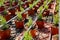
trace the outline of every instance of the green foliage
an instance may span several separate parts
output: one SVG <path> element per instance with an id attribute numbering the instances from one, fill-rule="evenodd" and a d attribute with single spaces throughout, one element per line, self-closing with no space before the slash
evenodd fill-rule
<path id="1" fill-rule="evenodd" d="M 20 10 L 23 11 L 24 11 L 24 7 L 23 9 L 22 6 L 20 6 Z"/>
<path id="2" fill-rule="evenodd" d="M 46 9 L 48 9 L 48 6 L 46 5 L 43 7 Z"/>
<path id="3" fill-rule="evenodd" d="M 45 6 L 47 3 L 47 1 L 44 1 L 43 5 Z"/>
<path id="4" fill-rule="evenodd" d="M 59 14 L 57 13 L 58 14 L 54 15 L 53 20 L 54 20 L 54 24 L 58 24 L 59 22 Z"/>
<path id="5" fill-rule="evenodd" d="M 59 11 L 59 5 L 56 6 L 56 11 Z"/>
<path id="6" fill-rule="evenodd" d="M 31 17 L 29 17 L 29 21 L 25 24 L 28 25 L 29 28 L 32 24 L 32 22 L 33 22 Z"/>
<path id="7" fill-rule="evenodd" d="M 5 9 L 3 13 L 5 16 L 7 13 L 7 11 Z"/>
<path id="8" fill-rule="evenodd" d="M 21 21 L 22 20 L 22 16 L 20 12 L 16 12 L 17 14 L 17 19 Z"/>
<path id="9" fill-rule="evenodd" d="M 42 6 L 39 8 L 40 12 L 41 12 L 43 8 L 43 6 Z"/>
<path id="10" fill-rule="evenodd" d="M 0 0 L 0 6 L 2 6 L 4 4 L 5 0 Z"/>
<path id="11" fill-rule="evenodd" d="M 6 23 L 6 22 L 5 18 L 1 15 L 0 16 L 0 25 L 2 25 Z"/>
<path id="12" fill-rule="evenodd" d="M 48 0 L 49 4 L 52 0 Z"/>
<path id="13" fill-rule="evenodd" d="M 34 1 L 33 4 L 29 4 L 29 8 L 33 8 L 33 6 L 35 6 L 38 2 L 39 1 Z"/>
<path id="14" fill-rule="evenodd" d="M 29 4 L 29 8 L 33 8 L 32 4 Z"/>
<path id="15" fill-rule="evenodd" d="M 10 27 L 6 24 L 6 22 L 5 18 L 1 15 L 0 16 L 0 25 L 3 25 L 1 28 L 4 30 L 8 28 Z"/>
<path id="16" fill-rule="evenodd" d="M 29 32 L 25 32 L 24 35 L 24 39 L 22 40 L 32 40 L 32 37 L 30 33 Z"/>
<path id="17" fill-rule="evenodd" d="M 41 12 L 38 16 L 38 20 L 41 21 L 42 19 L 42 14 Z"/>

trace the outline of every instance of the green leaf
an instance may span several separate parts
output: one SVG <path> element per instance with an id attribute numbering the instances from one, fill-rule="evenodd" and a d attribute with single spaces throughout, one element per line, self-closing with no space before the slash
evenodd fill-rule
<path id="1" fill-rule="evenodd" d="M 43 7 L 46 9 L 48 9 L 48 6 L 46 5 Z"/>
<path id="2" fill-rule="evenodd" d="M 20 5 L 20 10 L 23 11 L 24 11 L 24 7 L 23 9 Z"/>
<path id="3" fill-rule="evenodd" d="M 9 25 L 5 24 L 2 26 L 3 31 L 4 30 L 5 30 L 9 28 Z"/>
<path id="4" fill-rule="evenodd" d="M 3 30 L 10 28 L 9 27 L 6 23 L 6 22 L 5 18 L 1 15 L 0 16 L 0 25 L 4 25 L 1 27 Z"/>
<path id="5" fill-rule="evenodd" d="M 45 6 L 47 3 L 47 1 L 44 1 L 43 5 Z"/>
<path id="6" fill-rule="evenodd" d="M 0 0 L 0 6 L 2 6 L 4 4 L 5 0 Z"/>
<path id="7" fill-rule="evenodd" d="M 54 15 L 53 20 L 54 18 L 54 24 L 58 24 L 59 20 L 59 14 L 57 13 L 58 14 Z"/>
<path id="8" fill-rule="evenodd" d="M 32 4 L 29 4 L 29 8 L 33 8 Z"/>
<path id="9" fill-rule="evenodd" d="M 42 14 L 41 12 L 38 16 L 38 20 L 42 20 Z"/>
<path id="10" fill-rule="evenodd" d="M 32 18 L 30 17 L 28 22 L 25 24 L 28 25 L 29 28 L 31 26 L 33 21 L 32 22 Z"/>
<path id="11" fill-rule="evenodd" d="M 20 12 L 16 12 L 17 14 L 17 19 L 21 21 L 22 20 L 22 16 Z"/>
<path id="12" fill-rule="evenodd" d="M 5 16 L 7 13 L 7 11 L 5 9 L 3 13 Z"/>
<path id="13" fill-rule="evenodd" d="M 59 11 L 59 5 L 56 6 L 56 11 Z"/>
<path id="14" fill-rule="evenodd" d="M 30 33 L 29 32 L 25 32 L 24 35 L 24 39 L 22 40 L 32 40 L 32 37 Z"/>
<path id="15" fill-rule="evenodd" d="M 6 19 L 1 15 L 0 16 L 0 25 L 2 25 L 6 23 Z"/>
<path id="16" fill-rule="evenodd" d="M 39 8 L 40 12 L 41 12 L 43 8 L 43 6 L 42 6 Z"/>

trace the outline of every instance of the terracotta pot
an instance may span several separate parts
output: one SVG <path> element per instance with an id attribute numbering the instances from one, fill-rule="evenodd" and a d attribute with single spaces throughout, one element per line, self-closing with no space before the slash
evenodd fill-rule
<path id="1" fill-rule="evenodd" d="M 5 10 L 4 6 L 1 6 L 0 8 L 0 12 Z"/>
<path id="2" fill-rule="evenodd" d="M 38 27 L 38 29 L 43 29 L 44 27 L 44 21 L 36 21 L 36 23 Z"/>
<path id="3" fill-rule="evenodd" d="M 17 11 L 15 9 L 11 9 L 8 11 L 12 14 L 10 15 L 15 15 L 15 11 Z"/>
<path id="4" fill-rule="evenodd" d="M 5 30 L 1 31 L 0 29 L 0 35 L 1 39 L 0 37 L 1 40 L 3 39 L 4 40 L 10 38 L 10 36 L 11 30 L 9 29 Z"/>
<path id="5" fill-rule="evenodd" d="M 53 35 L 59 34 L 59 29 L 57 28 L 51 27 L 52 36 Z"/>
<path id="6" fill-rule="evenodd" d="M 17 21 L 19 20 L 15 21 L 15 24 L 17 29 L 24 28 L 24 22 L 22 21 Z"/>
<path id="7" fill-rule="evenodd" d="M 28 9 L 28 15 L 34 15 L 34 10 L 30 9 L 29 11 Z"/>
<path id="8" fill-rule="evenodd" d="M 37 30 L 30 30 L 30 33 L 34 39 L 37 35 L 36 34 Z"/>

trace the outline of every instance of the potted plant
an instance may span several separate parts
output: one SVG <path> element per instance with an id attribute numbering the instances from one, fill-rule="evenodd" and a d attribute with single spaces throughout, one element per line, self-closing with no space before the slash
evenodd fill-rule
<path id="1" fill-rule="evenodd" d="M 17 29 L 24 28 L 24 22 L 22 18 L 22 16 L 20 12 L 17 12 L 17 21 L 16 19 L 15 24 Z"/>
<path id="2" fill-rule="evenodd" d="M 4 17 L 0 15 L 0 25 L 4 25 L 1 27 L 0 34 L 0 38 L 1 36 L 0 40 L 5 39 L 5 40 L 10 38 L 11 29 L 10 31 L 9 26 L 10 25 L 6 24 L 6 21 Z"/>
<path id="3" fill-rule="evenodd" d="M 42 18 L 42 13 L 40 13 L 39 15 L 38 13 L 38 18 L 36 22 L 36 23 L 38 27 L 38 29 L 43 29 L 44 27 L 44 22 Z"/>
<path id="4" fill-rule="evenodd" d="M 24 23 L 26 23 L 24 28 L 27 30 L 31 25 L 32 25 L 33 21 L 31 17 L 29 17 L 29 19 Z"/>
<path id="5" fill-rule="evenodd" d="M 24 35 L 24 36 L 23 40 L 32 40 L 32 37 L 30 33 L 29 32 L 25 32 Z"/>
<path id="6" fill-rule="evenodd" d="M 5 10 L 4 11 L 2 14 L 3 16 L 6 20 L 7 21 L 11 19 L 11 15 Z"/>

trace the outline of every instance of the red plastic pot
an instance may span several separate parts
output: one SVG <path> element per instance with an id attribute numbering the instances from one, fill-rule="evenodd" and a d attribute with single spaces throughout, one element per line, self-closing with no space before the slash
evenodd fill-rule
<path id="1" fill-rule="evenodd" d="M 36 23 L 38 27 L 38 29 L 43 29 L 44 27 L 44 21 L 36 21 Z"/>
<path id="2" fill-rule="evenodd" d="M 34 15 L 34 10 L 30 9 L 29 11 L 28 9 L 28 15 Z"/>
<path id="3" fill-rule="evenodd" d="M 7 21 L 11 19 L 11 15 L 4 15 L 4 17 L 6 20 Z"/>
<path id="4" fill-rule="evenodd" d="M 22 15 L 23 19 L 26 19 L 27 15 L 28 14 L 23 13 Z"/>
<path id="5" fill-rule="evenodd" d="M 1 36 L 0 40 L 5 40 L 9 38 L 10 38 L 10 36 L 11 30 L 9 29 L 6 30 L 2 30 L 4 31 L 0 30 L 0 38 Z"/>
<path id="6" fill-rule="evenodd" d="M 36 34 L 37 30 L 30 30 L 30 33 L 34 39 L 37 35 Z"/>
<path id="7" fill-rule="evenodd" d="M 17 29 L 24 28 L 24 22 L 22 21 L 17 21 L 19 20 L 15 21 L 15 24 Z"/>
<path id="8" fill-rule="evenodd" d="M 5 10 L 4 6 L 1 6 L 0 8 L 0 12 Z"/>
<path id="9" fill-rule="evenodd" d="M 15 11 L 17 11 L 15 9 L 11 9 L 8 11 L 12 14 L 10 15 L 15 15 Z"/>
<path id="10" fill-rule="evenodd" d="M 59 33 L 59 29 L 54 27 L 51 27 L 51 31 L 52 35 L 60 34 Z"/>

